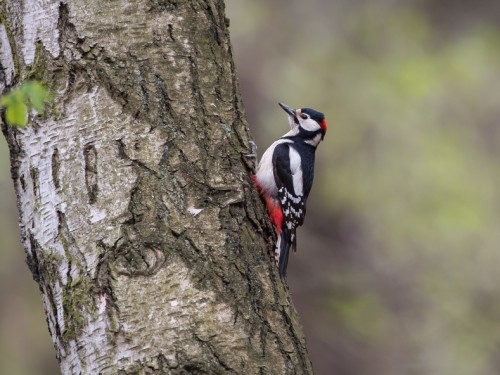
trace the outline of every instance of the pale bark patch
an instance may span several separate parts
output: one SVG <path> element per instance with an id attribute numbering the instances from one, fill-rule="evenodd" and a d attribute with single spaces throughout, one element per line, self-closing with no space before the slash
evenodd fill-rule
<path id="1" fill-rule="evenodd" d="M 116 299 L 115 303 L 120 314 L 119 329 L 115 337 L 109 336 L 109 323 L 106 311 L 107 300 L 105 296 L 101 297 L 98 308 L 93 317 L 77 340 L 72 342 L 62 369 L 63 373 L 76 373 L 84 369 L 86 373 L 98 373 L 107 374 L 116 373 L 116 367 L 108 371 L 102 368 L 99 362 L 99 352 L 109 353 L 114 351 L 114 359 L 110 362 L 119 364 L 118 368 L 125 369 L 137 363 L 149 362 L 159 355 L 165 356 L 172 368 L 178 365 L 176 359 L 180 354 L 189 361 L 199 361 L 204 355 L 207 343 L 213 347 L 221 361 L 231 362 L 234 351 L 242 353 L 241 362 L 246 364 L 249 359 L 243 354 L 247 351 L 242 349 L 248 345 L 248 336 L 243 321 L 235 322 L 234 313 L 230 307 L 217 299 L 215 294 L 209 291 L 197 289 L 192 283 L 189 269 L 179 260 L 175 260 L 152 275 L 131 277 L 123 275 L 117 277 L 113 287 Z M 157 332 L 162 334 L 152 335 L 147 332 Z M 120 344 L 115 346 L 114 339 Z M 82 356 L 81 352 L 89 354 Z M 192 340 L 193 335 L 197 340 Z"/>
<path id="2" fill-rule="evenodd" d="M 60 0 L 46 0 L 42 1 L 36 0 L 24 0 L 23 21 L 23 31 L 24 39 L 22 51 L 25 64 L 30 66 L 35 59 L 36 47 L 36 42 L 39 41 L 43 44 L 47 51 L 51 53 L 53 57 L 57 57 L 61 51 L 58 43 L 59 35 L 59 31 L 57 27 L 59 16 L 59 12 Z"/>
<path id="3" fill-rule="evenodd" d="M 12 51 L 8 37 L 5 26 L 2 24 L 0 24 L 0 64 L 3 70 L 5 77 L 5 83 L 0 79 L 0 93 L 4 90 L 5 86 L 9 86 L 12 82 L 14 78 L 15 74 L 15 68 L 12 53 Z"/>
<path id="4" fill-rule="evenodd" d="M 145 126 L 141 126 L 127 115 L 121 112 L 121 108 L 100 89 L 89 93 L 83 93 L 66 105 L 66 114 L 65 119 L 60 120 L 64 125 L 51 119 L 28 128 L 18 134 L 18 140 L 26 150 L 25 157 L 21 158 L 19 175 L 29 193 L 20 197 L 21 212 L 24 217 L 23 222 L 31 223 L 29 230 L 41 246 L 59 248 L 58 237 L 60 222 L 59 212 L 64 215 L 68 229 L 74 238 L 77 247 L 83 249 L 88 242 L 89 234 L 95 239 L 111 246 L 118 239 L 120 228 L 116 223 L 126 220 L 128 216 L 128 205 L 130 198 L 130 190 L 135 182 L 136 178 L 129 160 L 124 160 L 120 157 L 114 134 L 120 134 L 123 127 L 132 126 L 137 129 L 131 137 L 138 136 L 139 130 L 146 131 Z M 88 193 L 82 186 L 89 188 L 89 159 L 80 155 L 87 145 L 92 145 L 95 153 L 92 160 L 94 177 L 91 183 L 97 188 L 95 200 L 90 200 Z M 97 256 L 96 252 L 85 252 L 87 271 L 92 271 L 95 266 Z M 54 150 L 58 150 L 57 165 L 54 165 Z M 101 137 L 101 132 L 109 133 L 110 137 Z M 121 117 L 122 121 L 116 122 L 114 117 Z M 56 167 L 58 173 L 53 173 Z M 65 197 L 72 197 L 70 201 Z"/>

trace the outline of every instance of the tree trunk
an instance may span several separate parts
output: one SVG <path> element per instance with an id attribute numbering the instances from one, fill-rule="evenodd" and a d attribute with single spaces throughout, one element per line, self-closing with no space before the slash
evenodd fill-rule
<path id="1" fill-rule="evenodd" d="M 245 155 L 250 154 L 249 136 L 235 74 L 223 1 L 135 0 L 108 1 L 98 0 L 0 0 L 1 21 L 0 30 L 0 90 L 26 79 L 39 79 L 51 89 L 55 99 L 44 116 L 32 114 L 27 129 L 2 127 L 10 148 L 13 178 L 18 199 L 22 237 L 28 264 L 41 291 L 49 328 L 63 374 L 220 374 L 312 374 L 312 370 L 298 318 L 270 256 L 273 236 L 263 205 L 249 179 L 252 164 Z"/>

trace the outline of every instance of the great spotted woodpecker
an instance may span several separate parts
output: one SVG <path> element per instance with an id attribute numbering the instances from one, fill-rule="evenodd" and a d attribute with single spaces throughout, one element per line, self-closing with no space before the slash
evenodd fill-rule
<path id="1" fill-rule="evenodd" d="M 281 277 L 285 277 L 290 249 L 296 250 L 296 228 L 303 224 L 306 211 L 306 201 L 312 186 L 314 174 L 315 152 L 318 145 L 323 139 L 327 129 L 326 121 L 323 113 L 310 108 L 294 109 L 282 103 L 278 103 L 288 116 L 290 131 L 272 144 L 264 153 L 257 167 L 254 181 L 265 201 L 272 222 L 276 229 L 278 237 L 275 252 L 275 257 Z"/>

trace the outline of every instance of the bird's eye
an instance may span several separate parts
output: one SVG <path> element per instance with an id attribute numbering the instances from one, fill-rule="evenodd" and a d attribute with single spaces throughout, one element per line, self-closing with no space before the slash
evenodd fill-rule
<path id="1" fill-rule="evenodd" d="M 306 114 L 302 114 L 301 116 L 302 120 L 303 118 L 304 120 L 309 118 L 310 117 Z"/>

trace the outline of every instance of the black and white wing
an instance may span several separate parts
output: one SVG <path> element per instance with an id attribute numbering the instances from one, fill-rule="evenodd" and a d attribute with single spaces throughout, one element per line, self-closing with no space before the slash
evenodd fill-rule
<path id="1" fill-rule="evenodd" d="M 283 226 L 287 226 L 289 230 L 293 229 L 303 224 L 305 215 L 305 201 L 303 187 L 304 179 L 301 162 L 299 154 L 292 146 L 287 143 L 283 143 L 276 146 L 273 156 L 273 170 L 278 190 L 278 198 L 283 211 L 284 220 L 283 221 Z"/>

